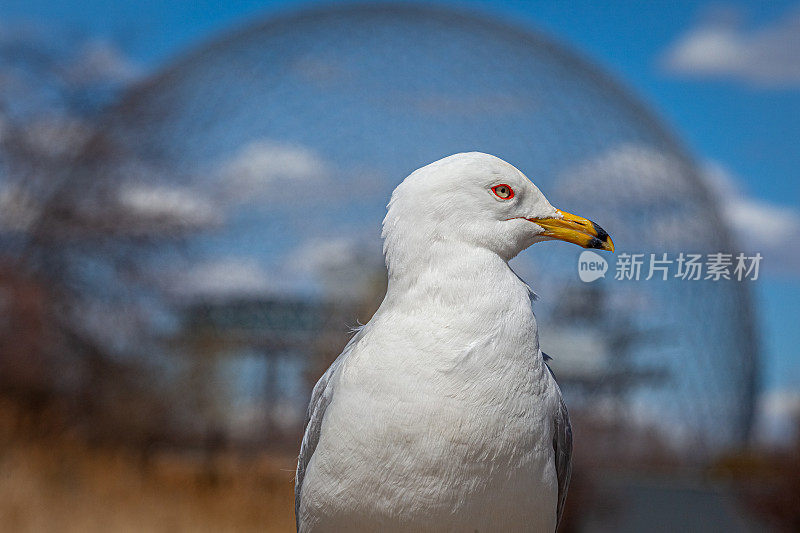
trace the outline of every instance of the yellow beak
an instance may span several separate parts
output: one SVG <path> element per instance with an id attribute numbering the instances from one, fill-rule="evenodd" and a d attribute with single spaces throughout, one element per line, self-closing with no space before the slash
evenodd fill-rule
<path id="1" fill-rule="evenodd" d="M 543 236 L 576 244 L 584 248 L 588 248 L 614 251 L 614 244 L 608 233 L 595 223 L 585 218 L 557 210 L 563 218 L 532 218 L 528 220 L 544 228 Z"/>

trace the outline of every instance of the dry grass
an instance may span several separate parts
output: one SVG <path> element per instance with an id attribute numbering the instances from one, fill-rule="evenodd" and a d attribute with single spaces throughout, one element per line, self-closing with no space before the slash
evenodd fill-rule
<path id="1" fill-rule="evenodd" d="M 67 439 L 6 439 L 0 445 L 0 530 L 20 532 L 199 532 L 294 531 L 292 473 L 294 457 L 273 455 L 247 459 L 222 456 L 209 463 L 199 456 L 159 453 L 145 464 L 133 454 L 117 451 L 93 450 Z"/>

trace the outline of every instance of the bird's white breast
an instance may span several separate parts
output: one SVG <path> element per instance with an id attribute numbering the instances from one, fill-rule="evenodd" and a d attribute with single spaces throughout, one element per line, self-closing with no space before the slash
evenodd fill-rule
<path id="1" fill-rule="evenodd" d="M 535 319 L 531 310 L 528 289 L 509 269 L 499 268 L 487 277 L 482 274 L 453 276 L 431 287 L 423 276 L 395 295 L 391 292 L 336 377 L 335 393 L 324 417 L 320 442 L 310 462 L 303 487 L 300 519 L 303 531 L 554 531 L 556 519 L 557 484 L 552 451 L 553 413 L 558 400 L 549 382 L 550 376 L 539 354 Z"/>

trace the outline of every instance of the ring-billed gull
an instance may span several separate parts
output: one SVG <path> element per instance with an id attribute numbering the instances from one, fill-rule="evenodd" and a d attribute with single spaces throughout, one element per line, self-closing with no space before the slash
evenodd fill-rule
<path id="1" fill-rule="evenodd" d="M 507 261 L 538 241 L 559 239 L 586 247 L 614 251 L 608 234 L 592 221 L 555 209 L 533 183 L 515 167 L 491 155 L 475 152 L 451 155 L 410 174 L 393 192 L 383 224 L 384 252 L 389 279 L 386 296 L 373 318 L 357 332 L 313 389 L 296 475 L 295 510 L 299 532 L 554 531 L 561 517 L 571 471 L 572 438 L 568 415 L 559 389 L 539 347 L 537 326 L 531 304 L 533 292 L 510 268 Z"/>

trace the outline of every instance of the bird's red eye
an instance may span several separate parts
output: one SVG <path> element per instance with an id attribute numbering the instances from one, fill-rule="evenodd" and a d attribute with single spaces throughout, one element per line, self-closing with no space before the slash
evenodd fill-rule
<path id="1" fill-rule="evenodd" d="M 505 184 L 500 184 L 495 186 L 491 189 L 496 196 L 501 199 L 506 200 L 510 199 L 514 197 L 514 191 L 509 185 Z"/>

